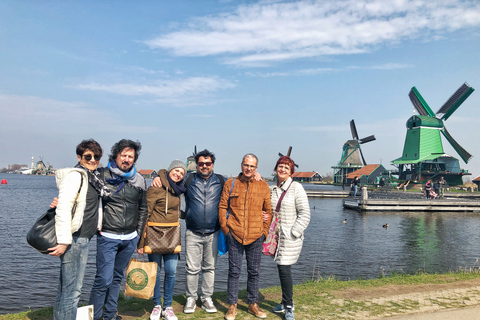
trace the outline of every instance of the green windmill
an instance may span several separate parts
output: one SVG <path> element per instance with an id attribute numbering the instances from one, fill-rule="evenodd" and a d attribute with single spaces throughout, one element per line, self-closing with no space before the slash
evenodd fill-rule
<path id="1" fill-rule="evenodd" d="M 468 171 L 460 169 L 459 160 L 445 153 L 443 147 L 440 131 L 447 140 L 466 164 L 473 156 L 465 150 L 450 134 L 445 127 L 444 123 L 458 108 L 468 97 L 475 90 L 465 82 L 447 101 L 435 114 L 416 88 L 412 88 L 409 94 L 410 99 L 420 115 L 414 115 L 407 120 L 407 132 L 403 152 L 401 157 L 392 161 L 392 164 L 398 168 L 399 180 L 424 181 L 431 179 L 436 179 L 443 176 L 449 185 L 459 185 L 463 184 L 462 175 L 469 175 Z"/>

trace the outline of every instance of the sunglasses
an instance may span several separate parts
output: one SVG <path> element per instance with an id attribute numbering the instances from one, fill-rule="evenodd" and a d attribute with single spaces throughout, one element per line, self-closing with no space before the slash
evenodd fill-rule
<path id="1" fill-rule="evenodd" d="M 201 167 L 205 166 L 210 167 L 212 164 L 212 162 L 198 162 L 198 166 Z"/>
<path id="2" fill-rule="evenodd" d="M 90 154 L 86 154 L 88 155 L 84 155 L 83 157 L 86 161 L 90 161 L 92 159 L 92 155 Z M 99 161 L 101 158 L 101 156 L 99 155 L 95 155 L 93 156 L 95 160 L 95 161 Z"/>

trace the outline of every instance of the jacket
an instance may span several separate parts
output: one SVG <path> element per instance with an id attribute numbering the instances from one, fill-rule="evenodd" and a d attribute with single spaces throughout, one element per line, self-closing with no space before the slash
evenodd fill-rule
<path id="1" fill-rule="evenodd" d="M 217 175 L 214 172 L 209 178 L 204 179 L 197 174 L 191 173 L 194 175 L 187 188 L 185 195 L 186 208 L 185 215 L 186 228 L 194 232 L 205 234 L 212 233 L 219 230 L 220 228 L 218 217 L 218 209 L 223 187 L 221 182 Z"/>
<path id="2" fill-rule="evenodd" d="M 219 221 L 222 232 L 226 235 L 230 232 L 237 241 L 244 245 L 251 244 L 263 235 L 267 236 L 271 220 L 267 221 L 263 221 L 262 210 L 271 215 L 270 191 L 267 182 L 251 180 L 247 181 L 242 173 L 235 179 L 235 183 L 231 193 L 233 179 L 230 179 L 225 183 L 219 205 Z M 230 194 L 230 211 L 228 221 L 226 215 L 228 208 L 228 202 Z"/>
<path id="3" fill-rule="evenodd" d="M 72 234 L 80 229 L 83 221 L 83 216 L 86 204 L 86 198 L 88 187 L 88 176 L 86 170 L 75 168 L 66 168 L 64 169 L 57 170 L 55 174 L 57 187 L 59 192 L 55 218 L 55 226 L 57 241 L 60 244 L 72 244 Z M 72 217 L 72 209 L 77 199 L 77 204 L 73 218 Z M 80 193 L 77 198 L 79 187 L 80 189 Z M 82 181 L 82 187 L 79 186 Z"/>
<path id="4" fill-rule="evenodd" d="M 302 185 L 297 182 L 292 182 L 292 178 L 290 177 L 278 187 L 276 185 L 270 186 L 271 192 L 271 203 L 273 210 L 275 210 L 279 199 L 282 193 L 288 188 L 288 189 L 281 203 L 279 214 L 279 235 L 276 255 L 274 258 L 275 262 L 280 265 L 291 265 L 297 262 L 303 245 L 304 233 L 310 221 L 310 209 L 307 195 Z"/>
<path id="5" fill-rule="evenodd" d="M 105 180 L 114 177 L 108 168 L 100 168 L 99 171 L 104 181 L 105 185 L 111 192 L 110 196 L 102 198 L 103 208 L 103 217 L 101 231 L 116 234 L 128 234 L 137 231 L 138 235 L 142 234 L 147 216 L 146 187 L 146 182 L 144 190 L 134 187 L 127 181 L 121 190 L 117 193 L 118 186 L 110 184 Z"/>

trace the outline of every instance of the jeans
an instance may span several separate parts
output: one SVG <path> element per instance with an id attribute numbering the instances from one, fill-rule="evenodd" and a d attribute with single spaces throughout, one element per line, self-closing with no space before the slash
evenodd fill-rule
<path id="1" fill-rule="evenodd" d="M 89 304 L 94 305 L 94 319 L 97 320 L 102 317 L 102 307 L 106 308 L 104 309 L 103 316 L 105 320 L 109 320 L 115 317 L 117 312 L 118 298 L 122 279 L 123 279 L 125 270 L 133 253 L 136 249 L 139 238 L 138 236 L 131 240 L 123 240 L 111 239 L 98 235 L 97 238 L 97 245 L 96 266 L 97 270 L 93 286 L 91 292 Z"/>
<path id="2" fill-rule="evenodd" d="M 84 237 L 73 237 L 71 245 L 69 245 L 64 253 L 60 258 L 61 262 L 59 284 L 58 290 L 54 305 L 54 320 L 75 320 L 76 318 L 77 308 L 80 298 L 87 261 L 89 248 L 88 249 L 89 239 Z"/>
<path id="3" fill-rule="evenodd" d="M 291 265 L 277 265 L 277 269 L 278 269 L 281 286 L 282 292 L 282 303 L 285 307 L 288 306 L 293 306 L 293 283 L 291 271 Z"/>
<path id="4" fill-rule="evenodd" d="M 157 271 L 156 283 L 155 283 L 153 300 L 155 305 L 161 305 L 161 273 L 162 257 L 164 264 L 164 271 L 165 275 L 164 280 L 164 301 L 163 308 L 171 307 L 173 299 L 173 292 L 175 283 L 176 275 L 176 271 L 178 259 L 178 254 L 149 254 L 147 259 L 151 262 L 156 262 L 158 266 Z"/>
<path id="5" fill-rule="evenodd" d="M 236 304 L 238 300 L 239 283 L 239 279 L 241 272 L 243 253 L 244 251 L 245 253 L 247 264 L 247 298 L 248 304 L 252 304 L 258 302 L 259 284 L 259 274 L 262 255 L 262 245 L 265 238 L 263 234 L 259 239 L 248 245 L 243 245 L 236 240 L 230 232 L 227 235 L 229 269 L 227 287 L 227 299 L 229 304 Z"/>
<path id="6" fill-rule="evenodd" d="M 191 297 L 197 299 L 198 282 L 200 270 L 202 273 L 202 293 L 201 297 L 202 301 L 206 298 L 211 298 L 214 290 L 215 272 L 218 254 L 218 237 L 219 231 L 207 235 L 203 235 L 186 230 L 185 240 L 186 246 L 186 296 L 187 298 Z"/>
<path id="7" fill-rule="evenodd" d="M 357 195 L 358 187 L 357 185 L 354 185 L 354 195 L 352 196 L 356 196 Z"/>

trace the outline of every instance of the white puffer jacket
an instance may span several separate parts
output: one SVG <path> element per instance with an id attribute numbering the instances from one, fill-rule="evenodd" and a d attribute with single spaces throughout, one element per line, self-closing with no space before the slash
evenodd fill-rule
<path id="1" fill-rule="evenodd" d="M 293 182 L 283 198 L 280 209 L 280 222 L 278 245 L 276 254 L 274 258 L 275 262 L 280 265 L 291 265 L 297 262 L 303 245 L 304 232 L 310 221 L 310 209 L 307 195 L 302 185 L 297 182 Z M 272 212 L 276 210 L 277 203 L 284 190 L 286 190 L 292 181 L 289 177 L 279 188 L 276 185 L 270 186 L 271 192 L 271 200 Z"/>
<path id="2" fill-rule="evenodd" d="M 72 234 L 78 230 L 82 224 L 84 212 L 86 204 L 86 198 L 88 187 L 88 176 L 86 170 L 75 168 L 67 168 L 63 169 L 57 170 L 55 175 L 57 187 L 59 191 L 57 208 L 56 209 L 55 223 L 57 243 L 62 244 L 72 244 Z M 75 203 L 80 185 L 82 181 L 82 185 L 78 196 L 76 209 L 72 219 L 72 209 Z"/>

